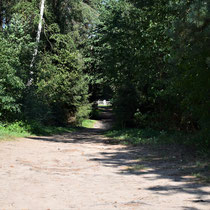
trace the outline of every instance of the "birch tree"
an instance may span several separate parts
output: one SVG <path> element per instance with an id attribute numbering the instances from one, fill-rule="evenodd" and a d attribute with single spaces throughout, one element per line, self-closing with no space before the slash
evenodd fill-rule
<path id="1" fill-rule="evenodd" d="M 39 21 L 37 34 L 36 39 L 36 45 L 33 55 L 30 66 L 30 68 L 32 68 L 34 64 L 35 59 L 38 53 L 38 46 L 40 41 L 40 37 L 42 29 L 43 16 L 44 12 L 45 4 L 45 0 L 41 0 L 40 14 L 40 18 Z M 31 71 L 31 74 L 33 74 L 33 71 Z"/>

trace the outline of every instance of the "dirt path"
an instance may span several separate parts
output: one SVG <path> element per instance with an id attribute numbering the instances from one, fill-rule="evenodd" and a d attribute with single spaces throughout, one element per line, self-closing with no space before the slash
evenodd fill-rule
<path id="1" fill-rule="evenodd" d="M 127 147 L 120 145 L 114 145 L 106 144 L 107 139 L 101 134 L 103 128 L 107 127 L 106 122 L 101 122 L 96 125 L 94 129 L 85 129 L 78 132 L 50 137 L 36 137 L 0 143 L 0 210 L 7 209 L 24 210 L 28 209 L 37 210 L 50 210 L 81 209 L 88 210 L 92 209 L 97 210 L 126 209 L 130 210 L 141 209 L 149 209 L 153 210 L 172 209 L 210 209 L 210 187 L 200 184 L 193 183 L 190 177 L 186 177 L 176 173 L 179 166 L 168 160 L 160 157 L 148 148 L 144 147 Z M 143 165 L 138 165 L 141 160 Z"/>

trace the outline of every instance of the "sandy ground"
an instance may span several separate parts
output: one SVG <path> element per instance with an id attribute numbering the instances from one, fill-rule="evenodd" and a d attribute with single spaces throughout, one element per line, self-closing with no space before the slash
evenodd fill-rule
<path id="1" fill-rule="evenodd" d="M 48 137 L 33 137 L 0 143 L 0 210 L 9 209 L 24 210 L 28 209 L 37 210 L 63 210 L 67 209 L 98 210 L 126 209 L 130 210 L 141 209 L 161 210 L 178 209 L 206 209 L 210 210 L 210 186 L 194 183 L 190 177 L 177 173 L 178 163 L 160 157 L 149 149 L 145 147 L 128 147 L 120 145 L 111 145 L 106 143 L 107 139 L 102 134 L 104 123 L 99 121 L 93 129 L 84 129 L 78 132 Z"/>

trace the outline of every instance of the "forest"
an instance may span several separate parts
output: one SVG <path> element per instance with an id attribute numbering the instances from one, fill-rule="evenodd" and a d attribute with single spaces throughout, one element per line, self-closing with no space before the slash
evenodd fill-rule
<path id="1" fill-rule="evenodd" d="M 182 143 L 193 145 L 203 151 L 210 151 L 210 25 L 210 0 L 204 0 L 65 0 L 0 0 L 0 126 L 5 128 L 9 126 L 23 126 L 29 129 L 35 129 L 42 126 L 66 126 L 70 123 L 80 125 L 83 120 L 94 116 L 96 112 L 96 100 L 110 100 L 118 129 L 130 128 L 181 134 L 185 137 Z"/>

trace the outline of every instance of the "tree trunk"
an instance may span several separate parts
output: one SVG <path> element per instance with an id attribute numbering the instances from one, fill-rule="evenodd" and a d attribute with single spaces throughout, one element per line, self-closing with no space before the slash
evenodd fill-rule
<path id="1" fill-rule="evenodd" d="M 3 4 L 1 0 L 0 1 L 0 31 L 4 30 L 3 29 Z"/>
<path id="2" fill-rule="evenodd" d="M 45 0 L 41 0 L 40 12 L 40 16 L 38 28 L 36 39 L 36 45 L 33 55 L 30 66 L 30 69 L 32 69 L 34 65 L 35 59 L 38 53 L 38 46 L 40 41 L 40 37 L 42 29 L 43 16 L 44 12 L 45 4 Z M 33 81 L 32 75 L 34 74 L 33 70 L 31 70 L 30 73 L 31 77 L 28 82 L 27 85 L 27 86 L 31 86 L 31 85 Z"/>
<path id="3" fill-rule="evenodd" d="M 30 66 L 30 68 L 32 68 L 34 64 L 35 59 L 38 53 L 38 46 L 40 41 L 40 37 L 42 28 L 42 24 L 44 11 L 45 4 L 45 0 L 41 0 L 40 14 L 40 18 L 38 28 L 36 39 L 36 47 L 34 51 Z"/>

